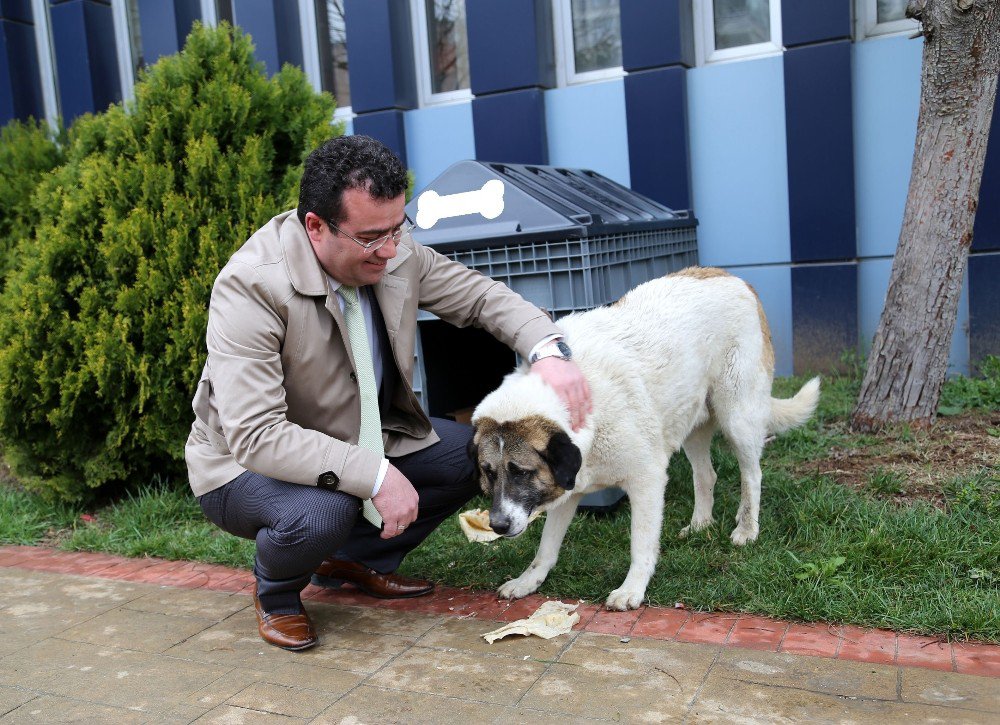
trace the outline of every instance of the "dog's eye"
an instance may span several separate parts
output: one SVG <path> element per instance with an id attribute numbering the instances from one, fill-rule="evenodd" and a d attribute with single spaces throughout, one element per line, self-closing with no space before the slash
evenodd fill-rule
<path id="1" fill-rule="evenodd" d="M 509 474 L 513 477 L 519 477 L 527 475 L 530 472 L 526 469 L 522 468 L 511 461 L 508 465 L 508 470 Z"/>
<path id="2" fill-rule="evenodd" d="M 488 480 L 493 481 L 495 478 L 495 470 L 491 466 L 487 465 L 483 465 L 482 470 Z"/>

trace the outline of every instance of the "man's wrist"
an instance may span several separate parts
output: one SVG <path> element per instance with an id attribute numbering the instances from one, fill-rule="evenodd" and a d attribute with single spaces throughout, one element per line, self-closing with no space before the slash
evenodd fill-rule
<path id="1" fill-rule="evenodd" d="M 560 336 L 538 346 L 533 350 L 529 358 L 529 366 L 542 359 L 553 357 L 568 361 L 572 359 L 572 351 L 563 339 Z"/>

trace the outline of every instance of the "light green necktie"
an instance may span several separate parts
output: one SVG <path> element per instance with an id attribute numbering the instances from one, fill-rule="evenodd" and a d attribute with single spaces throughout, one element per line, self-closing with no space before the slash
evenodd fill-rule
<path id="1" fill-rule="evenodd" d="M 384 451 L 376 381 L 364 315 L 359 300 L 357 287 L 341 286 L 339 291 L 345 302 L 344 317 L 351 346 L 353 352 L 361 400 L 361 425 L 358 445 L 384 456 Z M 363 501 L 363 516 L 377 527 L 381 527 L 383 520 L 369 498 Z"/>

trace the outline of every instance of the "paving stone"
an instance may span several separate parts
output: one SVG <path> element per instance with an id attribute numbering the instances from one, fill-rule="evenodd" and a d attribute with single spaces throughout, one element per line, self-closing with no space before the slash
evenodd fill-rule
<path id="1" fill-rule="evenodd" d="M 644 639 L 632 639 L 626 644 L 615 636 L 584 633 L 580 635 L 519 702 L 522 707 L 570 714 L 582 717 L 594 717 L 629 721 L 679 719 L 711 666 L 719 648 Z"/>
<path id="2" fill-rule="evenodd" d="M 503 626 L 501 622 L 469 620 L 446 619 L 431 630 L 419 640 L 420 646 L 450 648 L 461 651 L 489 654 L 523 659 L 527 658 L 549 660 L 554 659 L 569 643 L 574 635 L 564 635 L 547 640 L 531 636 L 512 635 L 496 641 L 491 645 L 482 638 L 483 634 Z"/>
<path id="3" fill-rule="evenodd" d="M 398 611 L 376 607 L 369 608 L 356 608 L 356 615 L 342 625 L 355 631 L 379 633 L 410 637 L 420 637 L 436 625 L 443 621 L 442 617 L 413 612 Z"/>
<path id="4" fill-rule="evenodd" d="M 800 654 L 822 657 L 835 657 L 840 647 L 842 627 L 828 625 L 823 623 L 813 624 L 807 624 L 791 623 L 788 627 L 781 642 L 779 651 Z"/>
<path id="5" fill-rule="evenodd" d="M 909 635 L 899 635 L 897 642 L 897 654 L 896 663 L 905 666 L 917 666 L 950 672 L 953 668 L 951 643 L 930 637 L 920 637 Z"/>
<path id="6" fill-rule="evenodd" d="M 787 623 L 766 618 L 744 615 L 740 615 L 726 642 L 727 646 L 775 652 L 777 650 L 788 627 Z"/>
<path id="7" fill-rule="evenodd" d="M 216 620 L 223 619 L 239 611 L 252 607 L 252 600 L 244 596 L 238 596 L 228 593 L 198 589 L 189 590 L 170 587 L 160 587 L 123 605 L 127 609 L 171 615 L 185 615 Z"/>
<path id="8" fill-rule="evenodd" d="M 786 687 L 774 687 L 764 684 L 735 680 L 727 673 L 713 671 L 694 703 L 686 722 L 693 723 L 727 723 L 738 722 L 744 725 L 761 725 L 809 723 L 867 723 L 911 725 L 915 722 L 927 722 L 977 724 L 986 722 L 979 713 L 940 708 L 910 703 L 900 703 L 889 700 L 867 700 Z M 857 663 L 859 667 L 871 666 Z"/>
<path id="9" fill-rule="evenodd" d="M 499 715 L 492 721 L 498 725 L 522 725 L 527 722 L 533 725 L 579 725 L 581 718 L 577 715 L 524 708 L 505 708 L 499 712 Z"/>
<path id="10" fill-rule="evenodd" d="M 307 723 L 307 719 L 286 716 L 270 713 L 223 705 L 206 713 L 193 722 L 199 723 L 225 725 L 267 725 L 273 723 Z"/>
<path id="11" fill-rule="evenodd" d="M 50 695 L 44 695 L 28 702 L 0 718 L 0 723 L 86 723 L 90 725 L 108 724 L 113 725 L 135 723 L 147 723 L 151 721 L 150 713 L 139 712 L 123 707 L 116 707 L 94 703 L 83 700 Z"/>
<path id="12" fill-rule="evenodd" d="M 689 612 L 684 610 L 668 609 L 646 608 L 632 630 L 633 635 L 665 640 L 674 638 L 680 629 L 687 621 L 690 616 Z"/>
<path id="13" fill-rule="evenodd" d="M 249 686 L 239 693 L 231 697 L 226 703 L 231 706 L 293 717 L 308 718 L 314 717 L 340 697 L 326 692 L 264 682 L 258 682 Z"/>
<path id="14" fill-rule="evenodd" d="M 327 620 L 314 604 L 310 607 L 319 637 L 319 645 L 301 652 L 289 652 L 268 644 L 259 637 L 256 619 L 252 612 L 240 612 L 217 624 L 204 630 L 165 652 L 171 656 L 203 662 L 239 667 L 261 668 L 261 663 L 292 662 L 308 662 L 314 665 L 357 673 L 368 674 L 375 671 L 414 643 L 416 638 L 365 632 L 342 628 L 330 628 L 324 624 Z"/>
<path id="15" fill-rule="evenodd" d="M 102 646 L 155 653 L 162 652 L 211 626 L 212 620 L 197 617 L 179 616 L 121 608 L 117 608 L 61 632 L 59 638 Z"/>
<path id="16" fill-rule="evenodd" d="M 14 709 L 38 696 L 37 692 L 21 688 L 9 687 L 0 687 L 0 715 Z"/>
<path id="17" fill-rule="evenodd" d="M 1000 682 L 995 678 L 965 676 L 916 668 L 903 668 L 901 697 L 905 701 L 974 709 L 994 713 L 1000 713 Z"/>
<path id="18" fill-rule="evenodd" d="M 431 649 L 415 646 L 372 675 L 366 683 L 384 688 L 421 692 L 502 705 L 513 705 L 543 673 L 546 667 L 543 663 L 464 652 Z"/>
<path id="19" fill-rule="evenodd" d="M 678 641 L 712 644 L 723 644 L 738 619 L 738 615 L 724 615 L 700 613 L 692 613 L 690 617 L 677 633 L 676 637 Z"/>
<path id="20" fill-rule="evenodd" d="M 895 662 L 896 646 L 896 633 L 888 631 L 875 629 L 863 629 L 858 627 L 846 626 L 843 630 L 843 638 L 838 657 L 840 659 L 889 664 Z"/>
<path id="21" fill-rule="evenodd" d="M 726 648 L 721 654 L 712 675 L 727 678 L 733 682 L 742 681 L 772 686 L 793 688 L 849 697 L 861 697 L 892 700 L 896 698 L 897 672 L 895 667 L 781 653 L 761 652 Z"/>
<path id="22" fill-rule="evenodd" d="M 311 711 L 311 715 L 304 711 L 299 713 L 278 709 L 273 712 L 300 717 L 312 716 L 360 683 L 364 675 L 323 667 L 317 667 L 309 661 L 279 663 L 258 662 L 259 669 L 235 668 L 192 694 L 186 699 L 186 704 L 209 708 L 225 704 L 256 710 L 268 710 L 253 704 L 249 704 L 249 700 L 241 697 L 241 693 L 268 692 L 270 687 L 278 688 L 273 692 L 280 694 L 290 688 L 303 691 L 306 701 L 318 698 L 324 701 L 323 707 L 315 708 L 309 706 L 303 709 Z M 280 701 L 276 693 L 274 700 Z"/>
<path id="23" fill-rule="evenodd" d="M 615 611 L 601 610 L 597 611 L 591 621 L 586 627 L 586 631 L 595 633 L 616 634 L 622 636 L 629 634 L 644 611 L 645 607 L 639 609 L 626 611 Z"/>
<path id="24" fill-rule="evenodd" d="M 51 694 L 108 705 L 146 709 L 160 709 L 185 702 L 192 692 L 225 673 L 225 668 L 193 662 L 182 662 L 154 654 L 127 651 L 56 639 L 48 639 L 17 654 L 0 658 L 0 685 L 10 686 L 30 684 L 31 688 Z"/>
<path id="25" fill-rule="evenodd" d="M 493 723 L 499 709 L 496 705 L 457 699 L 429 694 L 391 690 L 367 686 L 361 686 L 334 703 L 312 721 L 312 725 L 340 725 L 344 723 L 405 723 L 409 725 L 438 725 L 442 723 Z"/>
<path id="26" fill-rule="evenodd" d="M 956 642 L 952 644 L 957 672 L 965 674 L 1000 677 L 1000 649 L 995 645 L 967 642 Z"/>

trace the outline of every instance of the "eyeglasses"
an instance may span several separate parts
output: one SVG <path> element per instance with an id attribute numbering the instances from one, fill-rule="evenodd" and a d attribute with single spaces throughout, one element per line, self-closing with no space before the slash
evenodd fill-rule
<path id="1" fill-rule="evenodd" d="M 387 234 L 372 240 L 361 240 L 345 232 L 329 221 L 325 220 L 328 226 L 337 232 L 347 237 L 359 245 L 368 252 L 373 252 L 384 246 L 391 239 L 394 243 L 398 243 L 404 235 L 408 235 L 415 226 L 411 219 L 406 215 L 404 215 L 404 222 L 395 230 Z"/>

